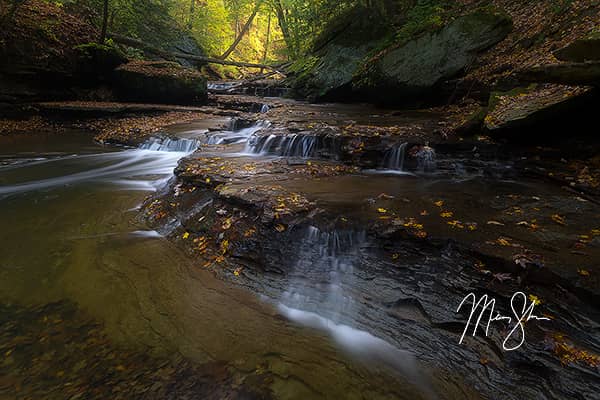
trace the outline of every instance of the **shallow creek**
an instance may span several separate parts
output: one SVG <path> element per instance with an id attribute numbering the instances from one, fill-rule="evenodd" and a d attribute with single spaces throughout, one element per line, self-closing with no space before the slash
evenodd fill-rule
<path id="1" fill-rule="evenodd" d="M 534 327 L 528 352 L 504 353 L 500 348 L 502 332 L 458 344 L 464 321 L 453 311 L 467 292 L 494 293 L 505 300 L 521 286 L 521 276 L 510 279 L 512 287 L 474 269 L 473 248 L 494 258 L 514 249 L 485 248 L 506 233 L 496 224 L 485 223 L 507 217 L 505 210 L 532 208 L 549 215 L 560 212 L 575 222 L 561 230 L 513 230 L 511 238 L 533 246 L 551 244 L 559 262 L 573 256 L 559 246 L 593 226 L 597 206 L 545 183 L 515 178 L 510 163 L 454 158 L 420 149 L 406 170 L 408 145 L 390 138 L 380 153 L 346 173 L 316 177 L 298 172 L 301 168 L 338 168 L 340 143 L 323 128 L 320 135 L 268 122 L 268 106 L 251 122 L 222 117 L 174 126 L 136 148 L 98 145 L 87 132 L 74 131 L 53 135 L 0 136 L 0 305 L 2 309 L 0 352 L 6 356 L 0 367 L 0 393 L 12 398 L 80 398 L 349 399 L 446 399 L 519 398 L 551 393 L 593 393 L 595 374 L 564 368 L 549 352 L 545 338 L 559 330 L 569 332 L 588 348 L 597 348 L 597 310 L 574 296 L 553 301 L 557 288 L 532 279 L 524 284 L 547 301 L 544 309 L 555 315 L 554 327 Z M 244 215 L 230 231 L 245 230 L 242 219 L 252 217 L 253 190 L 276 187 L 299 198 L 305 196 L 312 205 L 279 233 L 264 222 L 255 242 L 231 243 L 230 255 L 244 266 L 233 273 L 224 266 L 208 270 L 184 248 L 208 229 L 208 221 L 220 226 L 231 216 Z M 309 120 L 325 116 L 326 125 L 349 126 L 346 119 L 372 120 L 374 116 L 347 106 L 306 106 Z M 410 221 L 417 216 L 433 238 L 430 242 L 386 234 L 396 228 L 384 221 Z M 173 211 L 151 229 L 140 216 L 157 191 Z M 441 217 L 440 195 L 449 209 L 476 230 L 459 230 Z M 191 183 L 172 172 L 200 169 L 213 162 L 211 172 L 196 172 Z M 402 115 L 383 122 L 393 126 L 405 124 Z M 529 381 L 515 392 L 511 387 L 522 378 Z M 516 225 L 526 217 L 519 214 L 506 224 Z M 538 365 L 555 377 L 542 377 Z M 230 126 L 231 130 L 213 130 L 214 125 Z M 429 121 L 428 114 L 407 117 Z M 221 191 L 209 186 L 222 179 Z M 63 347 L 70 340 L 78 351 Z"/>
<path id="2" fill-rule="evenodd" d="M 0 211 L 2 251 L 0 255 L 0 300 L 6 307 L 3 317 L 4 324 L 19 324 L 18 318 L 35 317 L 40 305 L 74 303 L 79 311 L 103 326 L 110 348 L 150 354 L 154 359 L 171 360 L 175 354 L 197 364 L 220 361 L 235 378 L 232 387 L 262 385 L 274 398 L 478 398 L 461 380 L 446 373 L 441 377 L 421 366 L 415 356 L 370 335 L 347 326 L 337 325 L 315 314 L 300 314 L 292 308 L 276 307 L 247 292 L 216 279 L 190 262 L 173 244 L 136 221 L 137 210 L 147 194 L 167 183 L 178 160 L 193 150 L 193 146 L 153 142 L 136 149 L 105 147 L 94 144 L 90 135 L 83 132 L 72 132 L 54 136 L 32 135 L 0 139 Z M 72 393 L 65 389 L 82 375 L 94 373 L 93 368 L 67 370 L 44 380 L 36 380 L 31 368 L 40 359 L 28 354 L 28 347 L 14 343 L 14 337 L 0 337 L 0 346 L 7 357 L 1 367 L 7 378 L 0 382 L 0 390 L 10 397 L 64 398 L 65 393 L 89 394 L 98 389 L 82 386 Z M 62 369 L 58 364 L 71 365 L 73 360 L 61 359 L 61 349 L 55 348 L 44 355 L 51 368 Z M 74 318 L 61 320 L 66 341 L 80 326 Z M 387 353 L 392 363 L 381 362 L 370 350 L 361 349 L 365 345 L 376 353 Z M 69 353 L 78 361 L 93 360 L 92 354 Z M 146 397 L 138 392 L 125 392 L 127 398 Z M 120 370 L 119 375 L 134 377 L 136 371 Z M 257 383 L 249 378 L 257 375 L 269 377 Z M 147 396 L 161 387 L 153 387 L 141 391 Z M 202 398 L 206 393 L 192 393 Z"/>

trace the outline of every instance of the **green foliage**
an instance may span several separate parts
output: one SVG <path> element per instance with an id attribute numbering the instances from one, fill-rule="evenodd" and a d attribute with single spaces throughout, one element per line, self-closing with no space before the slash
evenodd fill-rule
<path id="1" fill-rule="evenodd" d="M 551 5 L 553 13 L 559 14 L 564 12 L 568 10 L 571 6 L 573 2 L 573 0 L 550 0 Z"/>
<path id="2" fill-rule="evenodd" d="M 449 2 L 440 0 L 419 0 L 414 7 L 409 10 L 406 17 L 406 21 L 396 35 L 396 42 L 403 43 L 422 33 L 436 30 L 442 27 L 446 22 L 448 15 L 448 11 L 450 7 Z"/>

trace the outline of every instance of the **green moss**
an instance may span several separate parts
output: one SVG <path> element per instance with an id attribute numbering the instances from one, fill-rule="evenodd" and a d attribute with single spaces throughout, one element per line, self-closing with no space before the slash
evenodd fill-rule
<path id="1" fill-rule="evenodd" d="M 401 28 L 395 35 L 395 41 L 398 46 L 425 32 L 434 31 L 442 27 L 448 19 L 451 7 L 450 2 L 439 0 L 419 0 L 415 6 L 409 10 L 406 17 L 406 21 Z"/>

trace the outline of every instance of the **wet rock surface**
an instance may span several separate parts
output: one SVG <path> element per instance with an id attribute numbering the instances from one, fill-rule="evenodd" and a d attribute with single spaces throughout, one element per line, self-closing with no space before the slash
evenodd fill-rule
<path id="1" fill-rule="evenodd" d="M 288 307 L 296 307 L 366 331 L 402 349 L 408 349 L 434 368 L 457 371 L 484 396 L 507 398 L 593 397 L 598 377 L 598 269 L 600 231 L 594 218 L 600 211 L 596 198 L 526 175 L 535 164 L 496 144 L 477 141 L 468 143 L 442 135 L 449 115 L 421 114 L 381 115 L 340 106 L 293 105 L 286 100 L 273 100 L 267 113 L 254 116 L 271 122 L 250 135 L 247 142 L 210 144 L 206 138 L 196 153 L 181 161 L 172 187 L 145 205 L 146 220 L 186 250 L 190 257 L 222 279 L 236 283 Z M 501 313 L 511 315 L 509 300 L 517 290 L 538 301 L 536 311 L 551 320 L 528 322 L 526 346 L 510 353 L 501 349 L 510 327 L 505 324 L 458 345 L 468 314 L 454 312 L 468 292 L 495 297 Z M 541 154 L 521 149 L 522 154 L 533 160 Z"/>
<path id="2" fill-rule="evenodd" d="M 176 355 L 171 359 L 153 358 L 143 351 L 125 351 L 117 346 L 106 336 L 103 327 L 72 304 L 61 302 L 39 307 L 2 306 L 2 318 L 0 322 L 0 348 L 3 358 L 0 368 L 0 395 L 11 398 L 75 399 L 88 398 L 141 399 L 178 399 L 199 397 L 213 399 L 265 399 L 272 398 L 266 388 L 260 389 L 260 381 L 268 381 L 267 375 L 250 378 L 252 387 L 240 382 L 225 363 L 214 362 L 198 365 Z"/>
<path id="3" fill-rule="evenodd" d="M 229 95 L 211 97 L 211 105 L 198 109 L 151 113 L 144 119 L 153 129 L 145 129 L 140 116 L 130 120 L 127 107 L 114 104 L 90 107 L 115 112 L 113 131 L 102 124 L 105 140 L 150 148 L 199 149 L 181 161 L 170 184 L 143 205 L 143 219 L 183 250 L 198 273 L 207 273 L 260 295 L 265 303 L 276 305 L 274 331 L 312 321 L 302 332 L 322 332 L 324 325 L 333 339 L 343 341 L 339 327 L 350 327 L 371 341 L 350 346 L 370 349 L 375 337 L 393 348 L 387 357 L 378 350 L 365 354 L 375 363 L 405 371 L 395 352 L 409 351 L 423 368 L 436 376 L 434 391 L 442 398 L 573 398 L 594 396 L 598 374 L 598 238 L 597 163 L 574 157 L 593 153 L 502 145 L 484 137 L 462 138 L 455 133 L 459 113 L 453 108 L 407 111 L 380 110 L 364 105 L 309 104 L 282 99 Z M 519 290 L 539 302 L 535 312 L 551 321 L 529 321 L 526 326 L 526 345 L 512 353 L 501 350 L 510 325 L 494 323 L 487 339 L 482 332 L 458 345 L 468 314 L 455 312 L 462 299 L 471 292 L 496 298 L 499 312 L 511 316 L 510 297 Z M 356 377 L 325 366 L 328 374 L 290 361 L 297 353 L 259 357 L 257 371 L 269 370 L 264 387 L 274 391 L 299 379 L 298 393 L 339 393 L 324 382 L 333 376 Z M 172 335 L 171 321 L 178 321 L 181 311 L 176 308 L 165 311 L 153 295 L 161 290 L 152 288 L 145 311 L 158 310 L 160 335 Z M 204 345 L 217 346 L 228 358 L 230 345 L 210 342 L 210 336 L 191 336 L 187 330 L 180 336 L 202 348 L 182 347 L 205 363 Z M 183 301 L 200 321 L 195 307 L 222 304 L 221 298 L 207 301 L 206 294 L 192 287 L 193 299 Z M 171 270 L 166 263 L 152 273 L 152 282 L 162 285 Z M 262 377 L 247 381 L 252 389 L 263 388 Z M 176 115 L 170 112 L 184 113 L 191 121 L 174 124 Z M 185 324 L 191 332 L 204 332 L 204 325 Z M 254 370 L 254 356 L 245 360 L 244 370 Z M 278 370 L 283 365 L 294 370 L 295 379 Z M 192 386 L 211 395 L 212 386 Z M 256 343 L 262 351 L 276 343 Z M 399 390 L 393 393 L 398 399 L 410 396 Z M 238 320 L 249 313 L 243 310 L 235 313 Z M 130 123 L 137 131 L 119 129 Z M 217 315 L 216 311 L 204 310 L 202 315 Z M 290 351 L 278 341 L 279 351 Z"/>

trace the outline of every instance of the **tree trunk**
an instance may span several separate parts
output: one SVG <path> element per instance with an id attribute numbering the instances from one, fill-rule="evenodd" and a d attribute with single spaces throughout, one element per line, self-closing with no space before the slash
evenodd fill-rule
<path id="1" fill-rule="evenodd" d="M 258 0 L 253 11 L 251 15 L 237 36 L 233 43 L 221 57 L 219 58 L 224 60 L 233 52 L 244 36 L 248 31 L 255 17 L 258 12 L 263 0 Z"/>
<path id="2" fill-rule="evenodd" d="M 184 59 L 201 62 L 202 63 L 212 63 L 216 64 L 250 68 L 262 68 L 267 69 L 283 76 L 286 75 L 272 66 L 261 64 L 229 61 L 220 59 L 194 55 L 177 52 L 168 52 L 141 41 L 114 33 L 107 34 L 116 42 L 128 46 L 132 47 L 157 55 L 166 60 L 175 61 L 178 59 Z"/>
<path id="3" fill-rule="evenodd" d="M 290 34 L 289 28 L 285 11 L 282 4 L 280 0 L 274 0 L 273 3 L 278 20 L 278 23 L 282 32 L 285 42 L 288 48 L 288 53 L 293 56 L 296 55 L 294 47 L 294 43 Z"/>
<path id="4" fill-rule="evenodd" d="M 271 19 L 272 15 L 270 10 L 269 12 L 268 19 L 267 32 L 265 46 L 263 55 L 262 59 L 262 63 L 265 64 L 267 59 L 270 43 L 271 23 Z M 264 69 L 261 69 L 261 74 L 263 73 Z"/>
<path id="5" fill-rule="evenodd" d="M 105 42 L 107 34 L 107 31 L 109 12 L 108 13 L 109 8 L 109 0 L 104 0 L 103 5 L 103 15 L 101 31 L 99 42 L 101 45 Z"/>
<path id="6" fill-rule="evenodd" d="M 193 18 L 195 11 L 195 6 L 196 0 L 190 0 L 190 7 L 189 12 L 188 25 L 187 23 L 188 30 L 191 30 L 193 26 Z"/>

